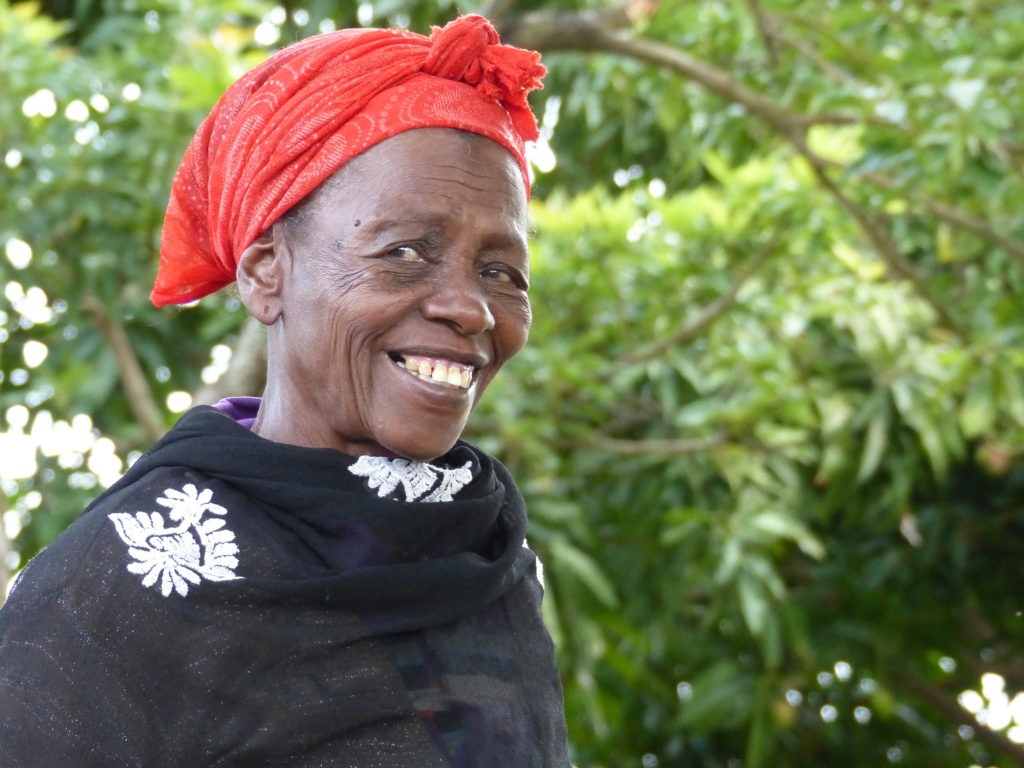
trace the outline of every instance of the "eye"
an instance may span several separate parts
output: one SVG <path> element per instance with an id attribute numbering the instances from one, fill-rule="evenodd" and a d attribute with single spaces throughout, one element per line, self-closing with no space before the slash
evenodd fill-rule
<path id="1" fill-rule="evenodd" d="M 488 267 L 481 272 L 482 276 L 494 280 L 502 282 L 514 282 L 513 277 L 507 269 L 499 267 Z"/>
<path id="2" fill-rule="evenodd" d="M 424 260 L 419 252 L 414 246 L 402 245 L 390 250 L 387 255 L 402 261 L 415 262 L 422 262 Z"/>
<path id="3" fill-rule="evenodd" d="M 514 285 L 522 290 L 527 290 L 527 285 L 526 280 L 519 271 L 507 265 L 499 264 L 492 264 L 486 266 L 481 272 L 481 276 L 487 279 Z"/>

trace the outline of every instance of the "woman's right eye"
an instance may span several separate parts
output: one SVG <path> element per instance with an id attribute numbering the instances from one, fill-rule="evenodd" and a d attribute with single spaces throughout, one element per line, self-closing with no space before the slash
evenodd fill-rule
<path id="1" fill-rule="evenodd" d="M 404 261 L 424 261 L 417 249 L 411 246 L 406 246 L 402 245 L 395 248 L 388 252 L 388 255 Z"/>

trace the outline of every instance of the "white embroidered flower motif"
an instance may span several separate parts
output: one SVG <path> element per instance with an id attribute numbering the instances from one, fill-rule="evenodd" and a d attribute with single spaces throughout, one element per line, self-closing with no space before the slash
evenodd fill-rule
<path id="1" fill-rule="evenodd" d="M 380 498 L 386 498 L 400 486 L 404 492 L 405 501 L 444 502 L 453 500 L 453 496 L 472 480 L 472 461 L 467 461 L 462 467 L 450 468 L 438 467 L 427 462 L 371 456 L 361 456 L 348 469 L 352 474 L 367 478 L 368 487 L 375 490 Z"/>
<path id="2" fill-rule="evenodd" d="M 206 488 L 200 493 L 194 484 L 187 484 L 180 490 L 166 489 L 156 503 L 169 509 L 168 517 L 178 525 L 167 527 L 160 512 L 113 513 L 108 516 L 115 526 L 120 537 L 129 547 L 129 553 L 135 560 L 126 566 L 129 572 L 143 575 L 142 583 L 144 587 L 154 586 L 159 582 L 161 592 L 166 598 L 173 591 L 183 597 L 187 595 L 189 584 L 198 585 L 202 580 L 221 581 L 238 579 L 234 572 L 238 564 L 235 534 L 226 528 L 223 516 L 228 511 L 222 506 L 211 502 L 213 492 Z M 207 512 L 221 517 L 203 518 Z"/>

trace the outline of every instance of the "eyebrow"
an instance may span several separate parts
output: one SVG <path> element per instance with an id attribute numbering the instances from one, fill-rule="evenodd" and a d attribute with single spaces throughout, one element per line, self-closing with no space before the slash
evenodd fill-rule
<path id="1" fill-rule="evenodd" d="M 432 232 L 440 232 L 444 230 L 446 222 L 444 216 L 433 214 L 409 215 L 400 219 L 380 219 L 365 226 L 364 233 L 375 236 L 412 224 L 426 227 Z"/>
<path id="2" fill-rule="evenodd" d="M 391 230 L 407 226 L 411 224 L 426 227 L 428 237 L 441 236 L 450 223 L 450 219 L 440 214 L 425 213 L 411 215 L 397 219 L 383 219 L 372 222 L 366 225 L 363 230 L 364 234 L 374 237 L 384 234 Z M 486 238 L 485 242 L 488 247 L 497 249 L 516 248 L 528 253 L 528 231 L 520 235 L 507 232 L 493 233 Z"/>

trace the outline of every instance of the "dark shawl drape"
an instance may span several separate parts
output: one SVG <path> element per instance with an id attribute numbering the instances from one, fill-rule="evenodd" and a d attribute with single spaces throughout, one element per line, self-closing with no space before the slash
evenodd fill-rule
<path id="1" fill-rule="evenodd" d="M 568 765 L 562 698 L 549 637 L 542 624 L 535 555 L 524 546 L 525 508 L 515 485 L 500 463 L 462 442 L 440 461 L 451 467 L 472 463 L 476 475 L 450 502 L 424 503 L 381 498 L 348 468 L 355 459 L 331 450 L 300 448 L 261 439 L 218 410 L 203 407 L 192 410 L 53 544 L 27 566 L 0 615 L 0 764 L 16 766 L 387 766 L 395 768 Z"/>

